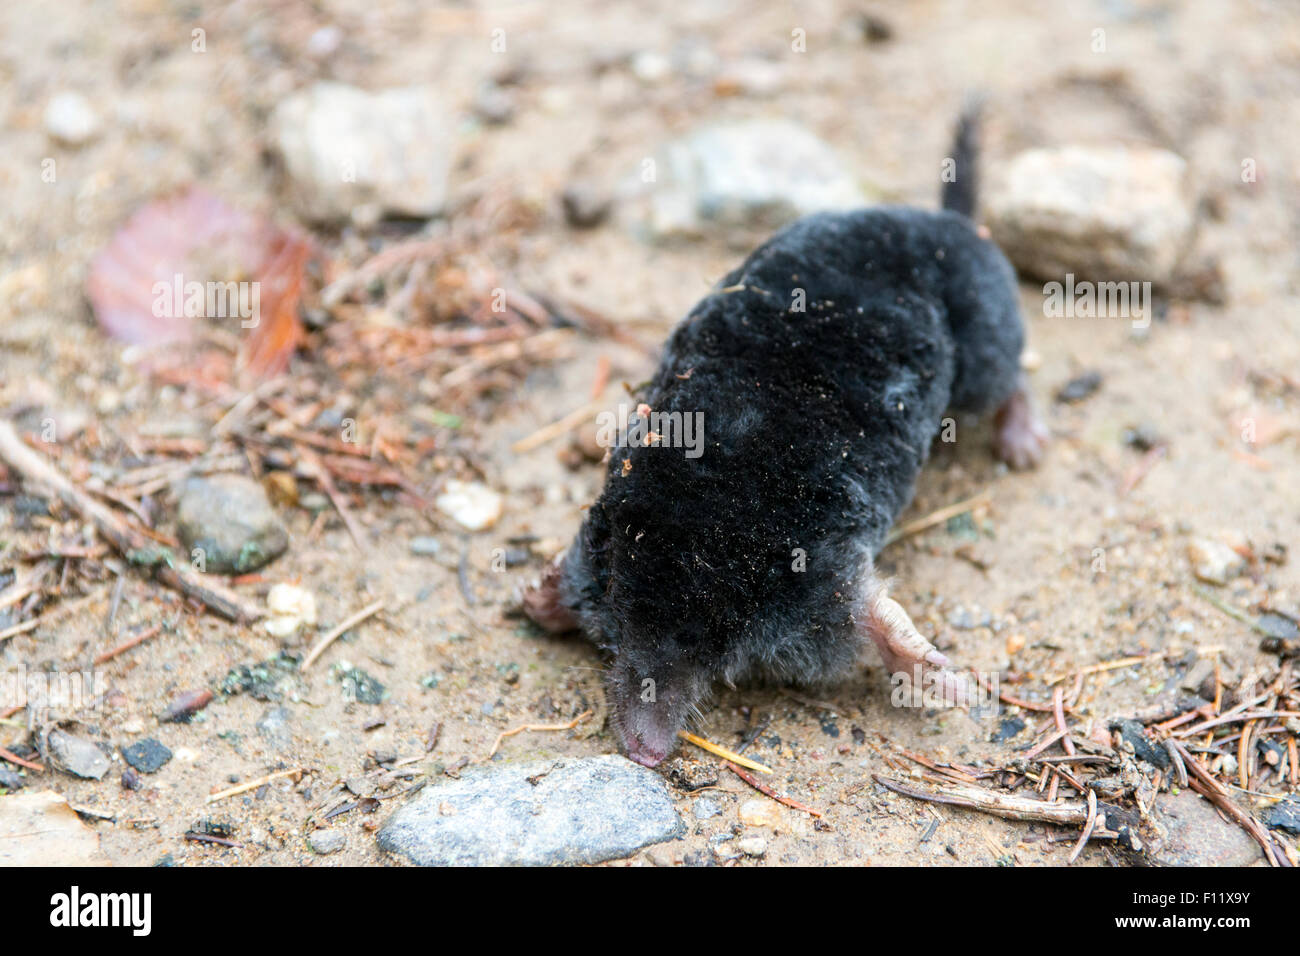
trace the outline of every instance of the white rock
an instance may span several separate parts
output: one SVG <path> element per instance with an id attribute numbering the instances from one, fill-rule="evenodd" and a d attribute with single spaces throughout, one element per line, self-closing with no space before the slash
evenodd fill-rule
<path id="1" fill-rule="evenodd" d="M 658 182 L 652 186 L 649 227 L 659 237 L 703 234 L 709 224 L 771 230 L 805 214 L 823 210 L 861 206 L 866 200 L 855 179 L 828 145 L 797 124 L 781 120 L 759 120 L 707 126 L 669 144 L 656 162 Z"/>
<path id="2" fill-rule="evenodd" d="M 285 583 L 278 583 L 271 588 L 267 596 L 269 616 L 263 623 L 265 630 L 272 635 L 281 638 L 287 637 L 295 633 L 304 625 L 311 626 L 317 623 L 317 608 L 313 593 L 301 586 Z"/>
<path id="3" fill-rule="evenodd" d="M 753 857 L 763 857 L 767 849 L 767 842 L 764 838 L 757 836 L 751 836 L 740 839 L 736 844 L 738 849 L 746 855 Z"/>
<path id="4" fill-rule="evenodd" d="M 51 137 L 67 145 L 79 146 L 94 138 L 98 134 L 100 126 L 98 116 L 89 101 L 82 94 L 72 91 L 64 91 L 54 95 L 47 104 L 43 118 L 46 131 Z"/>
<path id="5" fill-rule="evenodd" d="M 1184 159 L 1170 152 L 1152 148 L 1071 146 L 1051 149 L 1035 149 L 1017 155 L 992 180 L 984 212 L 994 238 L 1021 272 L 1045 280 L 1065 281 L 1066 273 L 1091 281 L 1151 281 L 1155 286 L 1168 285 L 1193 233 L 1195 204 Z"/>
<path id="6" fill-rule="evenodd" d="M 1202 581 L 1221 586 L 1238 576 L 1245 570 L 1245 560 L 1229 546 L 1221 542 L 1208 539 L 1193 539 L 1187 546 L 1188 558 L 1192 565 L 1195 576 Z"/>
<path id="7" fill-rule="evenodd" d="M 479 483 L 453 480 L 447 482 L 442 493 L 435 500 L 436 508 L 469 530 L 478 531 L 491 527 L 501 516 L 504 503 L 502 496 L 497 492 Z"/>
<path id="8" fill-rule="evenodd" d="M 786 80 L 786 71 L 781 63 L 765 59 L 747 58 L 729 63 L 715 79 L 715 90 L 723 94 L 735 94 L 759 97 L 770 96 L 780 92 Z"/>
<path id="9" fill-rule="evenodd" d="M 668 78 L 672 72 L 672 62 L 666 57 L 652 51 L 644 51 L 635 55 L 631 62 L 631 70 L 638 80 L 650 85 L 658 84 Z"/>
<path id="10" fill-rule="evenodd" d="M 318 222 L 347 218 L 358 205 L 376 204 L 387 213 L 418 217 L 434 216 L 444 205 L 454 142 L 455 118 L 446 110 L 433 90 L 421 87 L 396 88 L 374 93 L 332 82 L 321 82 L 279 103 L 269 121 L 270 139 L 289 173 L 293 203 L 304 217 Z"/>

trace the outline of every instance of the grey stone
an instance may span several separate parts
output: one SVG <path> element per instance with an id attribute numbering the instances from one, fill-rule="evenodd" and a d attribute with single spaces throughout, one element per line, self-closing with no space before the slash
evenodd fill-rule
<path id="1" fill-rule="evenodd" d="M 493 125 L 501 125 L 507 123 L 514 117 L 516 110 L 515 98 L 511 92 L 495 84 L 486 84 L 479 89 L 474 100 L 475 114 L 486 123 Z"/>
<path id="2" fill-rule="evenodd" d="M 303 217 L 320 222 L 348 218 L 357 207 L 374 206 L 389 214 L 428 218 L 440 211 L 445 202 L 447 178 L 453 155 L 455 120 L 445 109 L 435 91 L 421 87 L 394 88 L 373 93 L 335 82 L 321 82 L 279 103 L 269 120 L 270 138 L 289 175 L 292 201 Z"/>
<path id="3" fill-rule="evenodd" d="M 1263 811 L 1261 815 L 1262 822 L 1269 827 L 1282 830 L 1293 835 L 1300 835 L 1300 799 L 1294 796 L 1288 797 Z"/>
<path id="4" fill-rule="evenodd" d="M 70 734 L 61 730 L 53 730 L 48 737 L 48 747 L 54 763 L 65 772 L 86 779 L 100 779 L 108 772 L 110 765 L 109 759 L 93 742 Z"/>
<path id="5" fill-rule="evenodd" d="M 1150 859 L 1159 865 L 1185 867 L 1227 867 L 1251 865 L 1263 859 L 1259 845 L 1241 827 L 1223 820 L 1213 805 L 1190 790 L 1185 790 L 1176 795 L 1161 794 L 1157 799 L 1152 817 L 1154 834 L 1147 849 Z"/>
<path id="6" fill-rule="evenodd" d="M 6 765 L 0 764 L 0 786 L 8 790 L 13 791 L 23 788 L 26 784 L 25 779 L 18 773 Z"/>
<path id="7" fill-rule="evenodd" d="M 428 786 L 387 820 L 377 835 L 380 847 L 422 865 L 533 865 L 586 864 L 626 857 L 643 847 L 678 837 L 685 831 L 664 781 L 657 774 L 616 754 L 590 758 L 545 760 L 468 768 L 460 779 Z"/>
<path id="8" fill-rule="evenodd" d="M 121 749 L 122 757 L 130 766 L 143 773 L 151 774 L 156 772 L 172 759 L 172 753 L 169 749 L 154 738 L 147 738 Z"/>
<path id="9" fill-rule="evenodd" d="M 370 705 L 377 705 L 383 702 L 389 695 L 387 689 L 380 681 L 364 670 L 354 667 L 343 672 L 340 676 L 340 683 L 347 699 Z"/>
<path id="10" fill-rule="evenodd" d="M 1015 156 L 993 179 L 984 211 L 991 234 L 1021 272 L 1042 279 L 1064 282 L 1067 273 L 1088 281 L 1150 281 L 1156 287 L 1171 285 L 1179 259 L 1191 242 L 1195 223 L 1195 202 L 1190 188 L 1185 160 L 1173 153 L 1153 148 L 1070 146 L 1031 150 Z"/>
<path id="11" fill-rule="evenodd" d="M 266 709 L 261 718 L 256 722 L 255 727 L 260 736 L 270 745 L 278 750 L 283 750 L 289 747 L 292 742 L 292 735 L 289 725 L 290 713 L 288 709 L 282 706 L 274 706 Z"/>
<path id="12" fill-rule="evenodd" d="M 204 571 L 224 574 L 242 574 L 257 570 L 284 552 L 288 545 L 288 535 L 275 513 L 261 485 L 247 477 L 232 473 L 190 479 L 180 494 L 177 517 L 179 537 L 188 551 L 183 559 L 190 560 L 196 548 L 202 551 Z"/>
<path id="13" fill-rule="evenodd" d="M 703 820 L 719 815 L 723 812 L 722 808 L 716 799 L 705 796 L 701 796 L 694 801 L 692 805 L 692 812 L 696 819 Z"/>
<path id="14" fill-rule="evenodd" d="M 709 224 L 771 230 L 805 214 L 821 210 L 854 207 L 864 204 L 863 192 L 833 149 L 799 125 L 784 120 L 757 120 L 706 126 L 666 146 L 656 174 L 661 177 L 652 193 L 649 226 L 655 236 L 702 235 Z"/>
<path id="15" fill-rule="evenodd" d="M 417 536 L 409 540 L 409 547 L 412 554 L 419 556 L 437 556 L 442 550 L 441 542 L 437 538 L 426 536 Z"/>
<path id="16" fill-rule="evenodd" d="M 335 853 L 343 849 L 346 844 L 346 834 L 340 830 L 321 829 L 312 832 L 308 837 L 309 846 L 317 855 L 327 855 Z"/>

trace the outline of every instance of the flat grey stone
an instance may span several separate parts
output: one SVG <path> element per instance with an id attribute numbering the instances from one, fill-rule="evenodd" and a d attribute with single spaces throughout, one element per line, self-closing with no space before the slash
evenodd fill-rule
<path id="1" fill-rule="evenodd" d="M 460 779 L 426 787 L 412 801 L 393 813 L 377 834 L 381 849 L 400 854 L 419 865 L 530 865 L 589 864 L 629 856 L 642 847 L 679 837 L 685 832 L 665 783 L 657 774 L 616 754 L 591 758 L 544 760 L 479 767 L 464 771 Z"/>
<path id="2" fill-rule="evenodd" d="M 1259 845 L 1240 826 L 1223 820 L 1210 802 L 1189 790 L 1185 790 L 1174 796 L 1162 793 L 1157 799 L 1152 821 L 1156 835 L 1148 850 L 1150 859 L 1158 865 L 1181 867 L 1232 867 L 1256 864 L 1264 859 Z"/>
<path id="3" fill-rule="evenodd" d="M 101 779 L 108 771 L 110 767 L 109 759 L 105 755 L 92 741 L 72 735 L 61 730 L 53 730 L 48 737 L 48 745 L 51 757 L 57 766 L 64 771 L 73 775 L 87 779 Z"/>

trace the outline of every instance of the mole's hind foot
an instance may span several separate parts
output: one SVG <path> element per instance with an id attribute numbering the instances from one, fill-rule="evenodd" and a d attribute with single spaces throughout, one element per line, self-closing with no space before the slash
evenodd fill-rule
<path id="1" fill-rule="evenodd" d="M 944 703 L 969 706 L 974 700 L 973 689 L 967 677 L 947 667 L 948 659 L 918 631 L 907 612 L 896 602 L 882 593 L 873 598 L 864 627 L 880 652 L 892 681 L 900 678 L 910 685 L 919 675 L 924 689 L 937 691 Z"/>
<path id="2" fill-rule="evenodd" d="M 997 457 L 1014 469 L 1023 470 L 1037 465 L 1043 456 L 1050 437 L 1048 430 L 1036 413 L 1026 390 L 1022 385 L 998 410 L 995 416 L 994 450 Z"/>

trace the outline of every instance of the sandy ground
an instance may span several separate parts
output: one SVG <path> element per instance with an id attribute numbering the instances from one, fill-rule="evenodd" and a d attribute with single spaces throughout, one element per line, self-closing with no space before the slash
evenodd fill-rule
<path id="1" fill-rule="evenodd" d="M 0 8 L 0 339 L 0 407 L 30 402 L 122 432 L 195 413 L 183 394 L 151 385 L 96 328 L 80 291 L 89 259 L 133 209 L 161 191 L 195 181 L 238 203 L 278 210 L 279 179 L 264 157 L 264 119 L 278 98 L 321 76 L 370 87 L 434 81 L 467 110 L 479 82 L 503 67 L 485 39 L 496 26 L 507 30 L 510 61 L 526 67 L 517 118 L 503 127 L 465 126 L 452 187 L 488 178 L 542 209 L 513 266 L 524 284 L 578 300 L 654 340 L 666 331 L 738 256 L 724 240 L 650 247 L 617 223 L 586 233 L 566 229 L 555 196 L 575 176 L 615 185 L 669 136 L 713 119 L 780 115 L 802 123 L 838 148 L 880 198 L 932 206 L 952 114 L 971 88 L 989 93 L 988 164 L 1031 145 L 1147 141 L 1187 156 L 1209 208 L 1200 243 L 1220 258 L 1228 281 L 1227 305 L 1173 303 L 1142 337 L 1121 320 L 1043 318 L 1041 290 L 1024 284 L 1035 392 L 1056 440 L 1043 467 L 1011 475 L 989 457 L 986 429 L 962 426 L 956 446 L 937 446 L 909 518 L 988 490 L 991 503 L 970 522 L 941 527 L 889 548 L 881 560 L 922 629 L 965 666 L 1018 673 L 1027 694 L 1053 676 L 1118 656 L 1221 645 L 1229 673 L 1242 676 L 1270 665 L 1253 634 L 1195 595 L 1185 547 L 1191 537 L 1230 534 L 1257 547 L 1296 546 L 1300 509 L 1296 435 L 1243 455 L 1236 422 L 1253 407 L 1294 422 L 1298 398 L 1269 385 L 1300 362 L 1300 201 L 1300 11 L 1284 3 L 920 3 L 880 6 L 894 37 L 867 45 L 848 28 L 857 5 L 821 1 L 751 13 L 744 4 L 700 2 L 667 19 L 629 2 L 486 4 L 433 11 L 420 2 L 64 3 Z M 246 694 L 217 700 L 192 725 L 157 724 L 154 717 L 179 689 L 215 684 L 232 667 L 274 657 L 279 641 L 183 607 L 138 576 L 125 586 L 121 626 L 174 621 L 165 633 L 103 668 L 115 693 L 83 730 L 114 745 L 155 735 L 176 757 L 134 793 L 119 786 L 121 759 L 100 783 L 47 773 L 39 783 L 115 820 L 94 824 L 114 864 L 371 864 L 383 862 L 370 832 L 388 811 L 335 818 L 349 838 L 343 853 L 315 858 L 303 838 L 308 814 L 339 781 L 365 773 L 368 753 L 420 756 L 410 769 L 431 774 L 485 758 L 499 732 L 525 722 L 566 721 L 600 702 L 600 659 L 580 642 L 542 637 L 505 613 L 528 568 L 492 574 L 489 555 L 514 535 L 564 542 L 600 485 L 600 468 L 565 469 L 551 444 L 520 457 L 509 444 L 585 402 L 600 357 L 613 360 L 615 380 L 642 381 L 651 359 L 605 341 L 582 341 L 563 362 L 534 370 L 523 387 L 466 427 L 487 480 L 509 493 L 505 517 L 493 531 L 466 537 L 471 607 L 453 567 L 409 553 L 410 537 L 434 533 L 459 551 L 459 534 L 371 493 L 353 499 L 369 538 L 359 551 L 337 520 L 309 541 L 307 513 L 285 512 L 295 543 L 266 573 L 267 580 L 299 580 L 318 595 L 323 628 L 378 597 L 393 609 L 342 639 L 285 699 L 293 743 L 277 750 L 253 729 L 270 706 Z M 891 708 L 879 662 L 870 658 L 853 678 L 812 698 L 759 688 L 720 693 L 700 732 L 734 746 L 753 707 L 772 720 L 751 754 L 775 767 L 779 786 L 826 813 L 824 825 L 780 808 L 766 863 L 1064 865 L 1074 835 L 917 803 L 875 790 L 869 776 L 885 769 L 879 737 L 942 759 L 1002 761 L 1011 746 L 989 742 L 998 721 Z M 787 68 L 780 90 L 768 96 L 717 97 L 709 83 L 675 77 L 647 86 L 621 66 L 596 75 L 593 65 L 630 53 L 699 47 L 724 60 L 768 54 Z M 5 667 L 78 666 L 101 647 L 105 599 L 79 615 L 3 643 Z M 1097 717 L 1133 710 L 1173 683 L 1176 670 L 1162 660 L 1090 679 L 1080 705 Z M 681 795 L 689 836 L 634 857 L 663 863 L 709 855 L 709 838 L 737 825 L 738 806 L 756 794 L 725 774 L 711 792 L 724 813 L 697 824 Z M 78 151 L 53 147 L 41 127 L 43 104 L 58 89 L 82 90 L 106 119 L 101 137 Z M 1261 565 L 1219 593 L 1239 607 L 1300 605 L 1300 561 Z M 499 759 L 612 752 L 616 742 L 592 720 L 571 733 L 520 734 L 504 742 Z M 1141 456 L 1123 443 L 1124 430 L 1145 423 L 1169 442 L 1169 452 L 1127 496 L 1116 489 Z M 391 692 L 382 704 L 347 703 L 334 676 L 344 659 L 374 674 Z M 313 772 L 204 808 L 209 791 L 293 766 Z M 206 816 L 233 823 L 242 850 L 187 844 L 182 833 Z M 1105 376 L 1099 393 L 1076 406 L 1053 402 L 1054 392 L 1082 369 Z M 310 59 L 305 39 L 326 24 L 341 26 L 345 42 L 326 63 Z M 1110 849 L 1092 846 L 1084 863 L 1119 862 Z M 807 29 L 807 53 L 789 52 L 793 28 Z M 1257 160 L 1258 182 L 1241 183 L 1242 159 Z M 207 53 L 190 52 L 194 27 L 206 29 Z M 57 182 L 40 181 L 44 158 L 57 160 Z M 1094 29 L 1106 30 L 1107 52 L 1091 51 Z M 423 742 L 438 722 L 441 740 L 427 757 Z M 5 724 L 0 743 L 26 736 Z"/>

